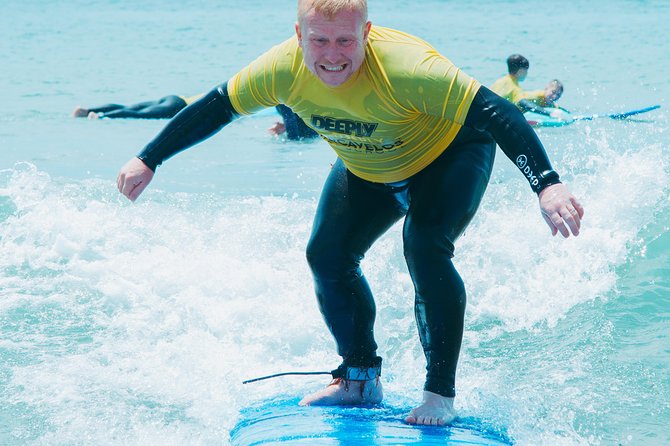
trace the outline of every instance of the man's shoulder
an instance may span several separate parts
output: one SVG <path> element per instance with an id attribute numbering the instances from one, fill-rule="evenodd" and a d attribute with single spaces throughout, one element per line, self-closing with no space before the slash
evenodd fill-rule
<path id="1" fill-rule="evenodd" d="M 509 75 L 506 75 L 499 78 L 492 83 L 492 86 L 498 85 L 500 86 L 502 85 L 513 84 Z"/>
<path id="2" fill-rule="evenodd" d="M 520 88 L 513 82 L 509 75 L 505 75 L 494 82 L 491 85 L 490 89 L 497 94 L 506 98 L 512 101 L 512 92 L 513 92 Z"/>
<path id="3" fill-rule="evenodd" d="M 259 56 L 245 68 L 254 72 L 268 72 L 269 67 L 275 76 L 285 73 L 289 76 L 298 70 L 302 62 L 302 51 L 298 43 L 296 35 L 294 35 L 270 48 L 264 53 Z"/>
<path id="4" fill-rule="evenodd" d="M 301 49 L 298 43 L 297 37 L 294 35 L 279 43 L 271 48 L 267 53 L 271 55 L 276 58 L 285 58 L 289 59 L 295 57 L 297 53 L 301 51 Z"/>
<path id="5" fill-rule="evenodd" d="M 446 70 L 453 65 L 447 58 L 443 56 L 432 46 L 421 38 L 404 32 L 389 28 L 374 26 L 370 32 L 368 49 L 366 56 L 369 65 L 383 71 L 391 79 L 397 75 L 404 79 L 410 72 L 413 76 L 437 70 Z"/>
<path id="6" fill-rule="evenodd" d="M 370 29 L 369 39 L 371 44 L 379 44 L 383 45 L 388 43 L 393 44 L 408 45 L 433 49 L 433 48 L 429 43 L 417 36 L 391 28 L 374 25 Z"/>

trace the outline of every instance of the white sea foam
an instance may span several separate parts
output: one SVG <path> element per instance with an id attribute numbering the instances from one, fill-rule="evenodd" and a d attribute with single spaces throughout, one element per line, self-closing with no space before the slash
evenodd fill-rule
<path id="1" fill-rule="evenodd" d="M 243 386 L 242 379 L 288 370 L 328 370 L 338 365 L 334 344 L 318 312 L 304 255 L 319 187 L 333 157 L 322 141 L 310 144 L 281 143 L 265 134 L 275 117 L 236 121 L 219 135 L 166 163 L 140 201 L 132 206 L 115 191 L 115 171 L 164 125 L 159 122 L 74 120 L 66 116 L 74 106 L 153 99 L 166 94 L 195 94 L 223 81 L 263 51 L 291 35 L 295 12 L 254 0 L 203 8 L 195 2 L 45 2 L 9 2 L 0 16 L 0 34 L 10 60 L 0 126 L 0 444 L 76 444 L 223 444 L 243 407 L 279 393 L 298 395 L 323 385 L 325 378 L 284 378 Z M 546 32 L 546 12 L 515 0 L 505 8 L 490 0 L 478 4 L 430 1 L 412 10 L 405 1 L 369 2 L 372 21 L 424 37 L 466 72 L 487 85 L 504 72 L 505 55 L 520 51 L 531 59 L 532 69 L 525 86 L 532 90 L 554 76 L 566 82 L 563 105 L 579 113 L 613 111 L 660 103 L 664 107 L 629 123 L 602 119 L 539 132 L 554 164 L 587 209 L 581 236 L 567 240 L 551 238 L 522 175 L 501 154 L 481 210 L 457 245 L 456 263 L 469 291 L 465 335 L 458 375 L 458 405 L 463 413 L 507 429 L 519 445 L 656 445 L 670 442 L 665 426 L 670 422 L 667 339 L 668 249 L 668 58 L 659 53 L 668 40 L 667 5 L 661 2 L 598 1 L 553 10 L 552 23 L 567 39 Z M 363 265 L 377 301 L 376 337 L 384 360 L 384 383 L 393 404 L 410 405 L 420 394 L 424 361 L 412 313 L 413 289 L 402 255 L 398 225 L 372 248 Z M 507 25 L 516 20 L 527 25 L 523 30 Z"/>
<path id="2" fill-rule="evenodd" d="M 2 314 L 21 319 L 17 312 L 39 313 L 31 332 L 16 330 L 4 348 L 31 359 L 13 370 L 9 386 L 12 404 L 32 408 L 31 419 L 47 423 L 36 444 L 51 444 L 82 436 L 98 442 L 149 444 L 153 438 L 205 444 L 223 436 L 233 426 L 239 409 L 254 400 L 284 391 L 319 387 L 321 380 L 299 381 L 293 378 L 242 387 L 241 380 L 283 370 L 330 369 L 338 365 L 332 341 L 318 313 L 303 252 L 315 207 L 314 200 L 282 197 L 231 198 L 209 195 L 155 193 L 134 206 L 122 201 L 108 182 L 97 180 L 69 183 L 54 180 L 31 164 L 21 164 L 5 174 L 0 194 L 11 202 L 13 212 L 2 224 Z M 456 262 L 466 282 L 469 298 L 460 385 L 464 411 L 487 415 L 512 429 L 519 439 L 538 432 L 522 420 L 545 409 L 532 403 L 536 393 L 506 376 L 526 364 L 503 342 L 521 331 L 551 338 L 554 327 L 576 306 L 611 295 L 617 285 L 617 270 L 638 248 L 640 227 L 653 223 L 656 212 L 667 204 L 668 169 L 659 146 L 642 147 L 619 154 L 610 149 L 606 139 L 593 139 L 598 155 L 589 158 L 586 172 L 572 180 L 587 209 L 582 235 L 575 239 L 552 240 L 523 181 L 493 181 L 480 212 L 458 244 Z M 409 400 L 420 390 L 423 359 L 416 335 L 412 309 L 413 290 L 402 256 L 399 225 L 395 227 L 373 247 L 363 265 L 378 300 L 377 338 L 386 363 L 387 389 Z M 566 380 L 578 378 L 585 359 L 573 351 L 569 375 L 555 370 L 552 361 L 538 361 L 533 377 L 542 372 L 549 385 L 566 389 Z M 575 415 L 561 405 L 542 431 L 542 437 L 554 444 L 581 444 L 579 434 L 553 433 L 550 423 L 572 424 Z M 494 394 L 512 383 L 517 395 L 506 400 Z M 488 358 L 479 349 L 498 343 Z"/>

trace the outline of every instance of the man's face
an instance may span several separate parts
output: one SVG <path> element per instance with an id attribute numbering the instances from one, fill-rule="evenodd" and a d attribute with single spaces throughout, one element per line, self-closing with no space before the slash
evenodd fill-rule
<path id="1" fill-rule="evenodd" d="M 526 78 L 528 73 L 528 69 L 526 68 L 521 68 L 517 71 L 516 76 L 519 82 L 524 81 Z"/>
<path id="2" fill-rule="evenodd" d="M 371 26 L 370 22 L 365 23 L 361 13 L 352 11 L 342 11 L 331 19 L 327 18 L 320 13 L 313 10 L 307 13 L 300 23 L 296 23 L 296 32 L 303 51 L 304 63 L 321 81 L 330 86 L 337 86 L 342 84 L 358 71 L 364 60 L 368 34 Z"/>

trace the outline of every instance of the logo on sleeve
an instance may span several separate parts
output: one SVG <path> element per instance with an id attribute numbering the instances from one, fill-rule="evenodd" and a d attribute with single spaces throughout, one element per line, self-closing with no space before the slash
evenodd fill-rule
<path id="1" fill-rule="evenodd" d="M 361 137 L 371 137 L 378 125 L 378 123 L 373 123 L 343 119 L 338 119 L 316 115 L 311 115 L 311 123 L 314 128 L 337 133 Z"/>
<path id="2" fill-rule="evenodd" d="M 528 167 L 528 161 L 526 155 L 522 155 L 517 156 L 516 162 L 517 166 L 525 175 L 532 186 L 536 186 L 539 184 L 539 180 L 533 171 L 529 165 Z"/>
<path id="3" fill-rule="evenodd" d="M 519 155 L 517 158 L 516 162 L 518 167 L 523 170 L 524 166 L 525 168 L 527 164 L 527 157 L 524 155 Z"/>

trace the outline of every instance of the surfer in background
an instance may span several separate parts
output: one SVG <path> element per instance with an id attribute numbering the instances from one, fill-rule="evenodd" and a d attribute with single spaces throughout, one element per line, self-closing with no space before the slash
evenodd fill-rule
<path id="1" fill-rule="evenodd" d="M 366 0 L 299 0 L 295 36 L 276 46 L 177 115 L 146 147 L 122 167 L 116 180 L 119 191 L 134 202 L 151 181 L 158 166 L 169 157 L 213 135 L 237 117 L 283 103 L 290 107 L 329 143 L 339 157 L 328 176 L 321 194 L 307 250 L 307 259 L 313 275 L 319 307 L 344 361 L 332 374 L 334 379 L 327 387 L 302 399 L 301 405 L 373 404 L 382 401 L 381 362 L 374 337 L 375 301 L 359 265 L 369 247 L 399 220 L 404 218 L 403 234 L 404 254 L 416 292 L 414 309 L 427 367 L 422 403 L 406 416 L 407 423 L 431 425 L 450 423 L 457 416 L 454 407 L 456 370 L 462 339 L 466 298 L 464 284 L 452 261 L 457 240 L 477 211 L 491 174 L 497 143 L 522 172 L 539 199 L 540 210 L 553 235 L 578 235 L 584 210 L 553 169 L 540 140 L 515 106 L 498 96 L 452 64 L 423 40 L 395 30 L 372 25 L 367 19 Z"/>
<path id="2" fill-rule="evenodd" d="M 495 81 L 491 86 L 491 90 L 512 103 L 516 104 L 523 99 L 528 99 L 533 100 L 538 99 L 543 95 L 538 91 L 527 93 L 521 88 L 520 83 L 526 79 L 529 68 L 529 60 L 520 54 L 513 54 L 508 57 L 506 61 L 508 69 L 508 74 Z"/>
<path id="3" fill-rule="evenodd" d="M 280 104 L 275 107 L 282 118 L 282 122 L 276 122 L 273 126 L 268 129 L 271 134 L 280 137 L 283 135 L 289 140 L 312 139 L 318 137 L 318 133 L 308 126 L 307 126 L 303 120 L 288 107 L 283 104 Z"/>
<path id="4" fill-rule="evenodd" d="M 490 87 L 492 91 L 516 105 L 523 111 L 531 111 L 559 118 L 563 113 L 556 103 L 563 93 L 563 84 L 557 79 L 551 80 L 543 90 L 524 91 L 519 84 L 526 79 L 529 68 L 529 60 L 520 54 L 512 54 L 507 59 L 508 74 L 497 80 Z"/>
<path id="5" fill-rule="evenodd" d="M 173 117 L 184 108 L 202 97 L 203 94 L 192 96 L 185 96 L 169 95 L 153 101 L 146 101 L 131 105 L 112 104 L 108 104 L 92 108 L 84 108 L 80 106 L 76 107 L 72 114 L 73 117 L 87 117 L 91 119 L 169 119 Z"/>
<path id="6" fill-rule="evenodd" d="M 529 93 L 530 97 L 519 100 L 516 104 L 523 112 L 529 111 L 559 119 L 568 118 L 569 116 L 568 111 L 560 107 L 556 103 L 563 93 L 564 88 L 562 82 L 557 79 L 553 79 L 548 83 L 544 89 Z"/>
<path id="7" fill-rule="evenodd" d="M 92 108 L 76 107 L 72 114 L 73 117 L 87 117 L 91 119 L 170 119 L 187 106 L 201 98 L 205 94 L 199 94 L 191 97 L 170 95 L 154 101 L 147 101 L 128 106 L 117 104 L 109 104 Z M 312 139 L 318 136 L 316 132 L 310 128 L 289 108 L 280 103 L 276 108 L 283 120 L 274 124 L 268 131 L 275 136 L 284 136 L 290 140 Z"/>

